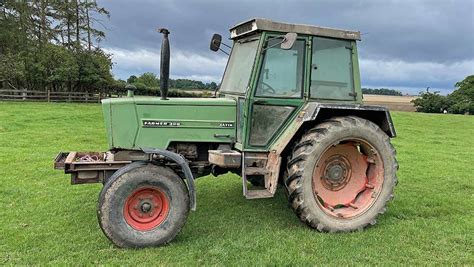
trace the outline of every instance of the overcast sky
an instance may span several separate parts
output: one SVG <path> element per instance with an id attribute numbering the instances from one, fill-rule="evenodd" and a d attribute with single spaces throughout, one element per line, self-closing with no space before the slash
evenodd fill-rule
<path id="1" fill-rule="evenodd" d="M 427 0 L 381 1 L 377 0 L 341 1 L 334 0 L 292 1 L 249 1 L 245 0 L 233 1 L 153 1 L 107 0 L 98 3 L 110 11 L 110 19 L 104 19 L 106 38 L 101 45 L 108 52 L 113 54 L 113 72 L 116 77 L 123 79 L 149 71 L 159 73 L 159 59 L 161 36 L 156 30 L 159 26 L 170 29 L 171 57 L 171 77 L 220 82 L 227 58 L 224 54 L 209 51 L 209 41 L 213 33 L 221 33 L 225 38 L 229 37 L 228 27 L 256 16 L 284 22 L 310 24 L 361 31 L 363 40 L 358 43 L 362 83 L 363 87 L 379 88 L 383 87 L 396 88 L 405 93 L 415 93 L 428 87 L 447 93 L 453 90 L 454 83 L 474 73 L 474 0 Z"/>

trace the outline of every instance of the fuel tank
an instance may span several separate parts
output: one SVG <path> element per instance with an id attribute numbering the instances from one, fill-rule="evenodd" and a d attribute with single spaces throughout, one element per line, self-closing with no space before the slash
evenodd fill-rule
<path id="1" fill-rule="evenodd" d="M 106 99 L 102 100 L 102 105 L 108 140 L 109 148 L 136 149 L 147 147 L 166 149 L 171 142 L 198 142 L 231 143 L 235 141 L 236 127 L 236 100 L 225 98 L 170 98 L 164 101 L 158 97 L 145 97 L 135 96 L 130 97 Z"/>

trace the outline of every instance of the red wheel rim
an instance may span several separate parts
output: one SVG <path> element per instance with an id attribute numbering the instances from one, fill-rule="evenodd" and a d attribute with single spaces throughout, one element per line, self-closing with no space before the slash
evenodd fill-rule
<path id="1" fill-rule="evenodd" d="M 124 207 L 124 217 L 127 223 L 133 228 L 140 231 L 148 231 L 158 226 L 167 218 L 169 211 L 169 202 L 168 198 L 164 192 L 156 187 L 143 187 L 134 191 L 126 200 Z"/>
<path id="2" fill-rule="evenodd" d="M 373 146 L 366 142 L 361 140 L 345 140 L 327 149 L 321 156 L 313 172 L 313 192 L 317 202 L 324 212 L 332 216 L 342 219 L 352 218 L 360 215 L 365 212 L 376 202 L 382 187 L 384 179 L 384 173 L 383 162 L 379 154 Z"/>

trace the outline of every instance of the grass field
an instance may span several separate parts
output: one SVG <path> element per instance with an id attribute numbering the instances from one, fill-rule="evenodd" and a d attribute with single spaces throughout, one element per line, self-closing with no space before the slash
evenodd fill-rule
<path id="1" fill-rule="evenodd" d="M 279 190 L 274 199 L 246 200 L 242 197 L 240 178 L 234 175 L 201 178 L 197 180 L 198 209 L 190 215 L 184 229 L 169 246 L 138 250 L 116 249 L 103 235 L 97 223 L 95 206 L 101 185 L 69 185 L 69 177 L 52 169 L 52 161 L 57 152 L 76 150 L 107 150 L 100 105 L 94 104 L 0 103 L 0 265 L 22 264 L 82 265 L 86 264 L 209 265 L 251 265 L 382 264 L 386 265 L 413 264 L 424 265 L 429 264 L 474 265 L 474 116 L 408 113 L 393 113 L 394 122 L 399 136 L 393 141 L 398 151 L 399 179 L 395 200 L 390 204 L 388 212 L 379 218 L 377 225 L 364 231 L 346 234 L 322 234 L 308 228 L 300 222 L 288 207 L 283 191 Z"/>

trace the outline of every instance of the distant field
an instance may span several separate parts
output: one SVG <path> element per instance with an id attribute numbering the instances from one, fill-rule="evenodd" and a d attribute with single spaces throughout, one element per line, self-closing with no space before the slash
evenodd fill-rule
<path id="1" fill-rule="evenodd" d="M 398 135 L 393 141 L 398 153 L 399 169 L 399 183 L 395 191 L 395 199 L 390 204 L 386 213 L 378 219 L 378 224 L 362 232 L 343 234 L 322 234 L 310 229 L 300 222 L 288 207 L 283 190 L 279 189 L 273 199 L 244 200 L 240 179 L 237 175 L 208 176 L 197 180 L 197 211 L 191 213 L 183 230 L 171 244 L 165 247 L 136 250 L 125 250 L 114 247 L 101 232 L 96 219 L 96 204 L 101 185 L 70 185 L 68 176 L 52 168 L 53 157 L 60 151 L 82 151 L 107 150 L 107 144 L 100 106 L 96 104 L 0 103 L 0 265 L 170 265 L 235 265 L 242 266 L 265 265 L 386 265 L 474 265 L 474 137 L 474 116 L 393 112 L 393 118 Z"/>
<path id="2" fill-rule="evenodd" d="M 380 105 L 385 106 L 391 110 L 396 111 L 416 111 L 415 106 L 409 101 L 416 99 L 416 96 L 397 96 L 375 95 L 370 95 L 364 94 L 363 96 L 365 104 L 372 105 Z"/>

